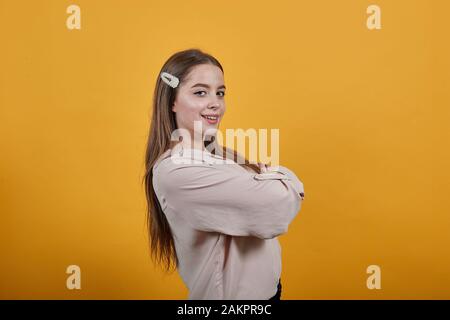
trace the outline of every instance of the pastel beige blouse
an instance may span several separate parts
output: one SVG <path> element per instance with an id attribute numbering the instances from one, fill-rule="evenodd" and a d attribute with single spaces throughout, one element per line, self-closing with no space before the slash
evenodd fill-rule
<path id="1" fill-rule="evenodd" d="M 258 174 L 241 166 L 230 159 L 225 161 L 220 157 L 207 151 L 184 148 L 181 153 L 169 149 L 159 157 L 153 168 L 153 186 L 160 205 L 169 223 L 174 239 L 179 265 L 178 271 L 189 291 L 188 299 L 268 299 L 277 293 L 277 285 L 281 275 L 281 249 L 277 236 L 286 233 L 290 223 L 300 211 L 304 189 L 303 184 L 292 171 L 282 166 L 278 166 L 277 171 Z"/>

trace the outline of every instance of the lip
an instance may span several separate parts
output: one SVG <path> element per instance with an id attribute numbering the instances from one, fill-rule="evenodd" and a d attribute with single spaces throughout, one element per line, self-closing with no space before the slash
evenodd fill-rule
<path id="1" fill-rule="evenodd" d="M 220 116 L 219 114 L 201 114 L 202 118 L 204 118 L 206 122 L 208 122 L 210 124 L 217 124 L 219 122 Z M 216 120 L 213 120 L 206 118 L 208 116 L 217 117 Z"/>

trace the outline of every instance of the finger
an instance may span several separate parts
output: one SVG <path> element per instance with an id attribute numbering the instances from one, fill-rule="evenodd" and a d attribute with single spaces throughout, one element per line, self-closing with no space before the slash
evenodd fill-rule
<path id="1" fill-rule="evenodd" d="M 258 163 L 260 168 L 261 173 L 267 172 L 267 170 L 266 165 L 262 163 Z"/>

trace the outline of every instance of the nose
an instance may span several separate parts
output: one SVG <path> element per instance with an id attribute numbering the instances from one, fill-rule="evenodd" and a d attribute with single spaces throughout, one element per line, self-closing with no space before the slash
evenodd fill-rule
<path id="1" fill-rule="evenodd" d="M 219 104 L 210 104 L 207 108 L 207 109 L 216 110 L 220 108 Z"/>
<path id="2" fill-rule="evenodd" d="M 221 102 L 217 100 L 215 100 L 213 101 L 209 104 L 207 108 L 210 109 L 215 110 L 220 108 L 221 106 Z"/>

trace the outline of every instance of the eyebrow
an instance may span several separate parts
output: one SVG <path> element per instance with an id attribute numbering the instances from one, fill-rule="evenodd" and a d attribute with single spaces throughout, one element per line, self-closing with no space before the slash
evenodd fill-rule
<path id="1" fill-rule="evenodd" d="M 198 83 L 194 85 L 190 88 L 199 87 L 204 87 L 209 89 L 211 87 L 208 84 Z M 226 89 L 225 85 L 222 85 L 217 88 L 219 89 Z"/>

